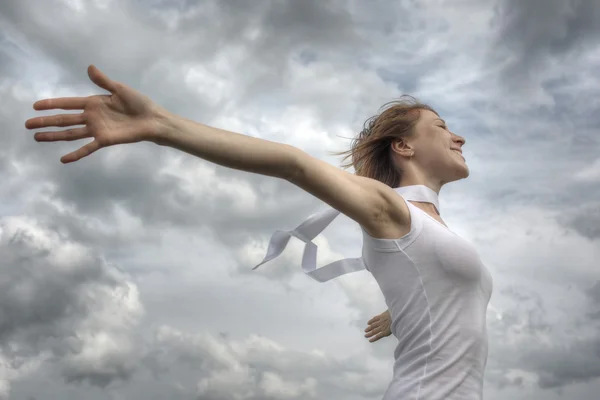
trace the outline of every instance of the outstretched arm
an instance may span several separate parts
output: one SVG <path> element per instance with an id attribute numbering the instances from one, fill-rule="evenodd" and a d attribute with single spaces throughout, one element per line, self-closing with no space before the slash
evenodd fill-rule
<path id="1" fill-rule="evenodd" d="M 201 124 L 178 116 L 157 105 L 150 99 L 124 84 L 111 80 L 92 65 L 87 71 L 91 80 L 111 94 L 74 98 L 62 98 L 42 100 L 33 104 L 36 110 L 64 109 L 71 110 L 83 110 L 82 114 L 69 114 L 32 118 L 26 122 L 26 128 L 33 129 L 55 126 L 69 128 L 61 131 L 35 133 L 35 139 L 39 141 L 58 141 L 91 138 L 95 140 L 62 158 L 63 163 L 75 162 L 103 147 L 120 144 L 147 141 L 174 148 L 226 167 L 276 177 L 287 180 L 322 200 L 359 223 L 373 236 L 399 237 L 409 223 L 408 207 L 391 188 L 380 182 L 351 174 L 313 157 L 295 147 L 235 133 Z M 84 125 L 77 128 L 71 126 Z"/>
<path id="2" fill-rule="evenodd" d="M 379 235 L 394 223 L 402 222 L 401 218 L 392 219 L 392 211 L 394 207 L 405 206 L 404 202 L 399 201 L 398 195 L 389 187 L 377 181 L 353 175 L 316 158 L 299 149 L 292 146 L 240 134 L 212 127 L 171 114 L 161 115 L 161 128 L 152 140 L 156 143 L 174 148 L 226 167 L 285 179 L 322 200 L 361 224 L 366 230 L 374 235 Z"/>

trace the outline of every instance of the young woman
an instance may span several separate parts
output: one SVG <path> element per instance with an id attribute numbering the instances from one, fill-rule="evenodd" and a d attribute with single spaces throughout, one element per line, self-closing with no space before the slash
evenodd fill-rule
<path id="1" fill-rule="evenodd" d="M 389 310 L 369 323 L 375 339 L 386 334 L 386 319 L 390 319 L 389 329 L 399 341 L 396 351 L 393 378 L 384 396 L 385 400 L 482 399 L 483 373 L 487 357 L 486 310 L 492 289 L 492 279 L 472 245 L 459 237 L 447 228 L 439 214 L 438 193 L 444 184 L 468 177 L 469 171 L 461 152 L 465 139 L 451 132 L 438 114 L 429 107 L 415 101 L 403 100 L 393 103 L 369 121 L 346 154 L 357 173 L 352 174 L 321 161 L 296 148 L 207 126 L 174 115 L 131 88 L 108 78 L 92 65 L 87 70 L 90 80 L 111 94 L 74 98 L 56 98 L 37 101 L 34 110 L 84 110 L 79 114 L 63 114 L 29 119 L 25 124 L 28 129 L 81 126 L 52 132 L 38 132 L 34 136 L 37 141 L 46 142 L 94 138 L 92 142 L 61 158 L 62 163 L 73 163 L 107 146 L 145 141 L 172 147 L 223 166 L 284 179 L 310 193 L 358 223 L 363 230 L 363 256 L 358 261 L 333 265 L 337 269 L 326 277 L 313 275 L 321 281 L 350 271 L 357 266 L 369 270 L 379 284 Z M 306 221 L 310 225 L 334 215 L 330 213 Z M 304 225 L 289 233 L 301 238 Z"/>

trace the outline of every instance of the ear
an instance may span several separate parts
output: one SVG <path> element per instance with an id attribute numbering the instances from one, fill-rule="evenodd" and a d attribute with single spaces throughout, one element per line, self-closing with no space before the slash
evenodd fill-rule
<path id="1" fill-rule="evenodd" d="M 397 154 L 408 159 L 412 157 L 414 154 L 414 150 L 411 145 L 407 144 L 405 140 L 401 139 L 397 139 L 393 141 L 392 140 L 391 147 L 392 151 Z"/>

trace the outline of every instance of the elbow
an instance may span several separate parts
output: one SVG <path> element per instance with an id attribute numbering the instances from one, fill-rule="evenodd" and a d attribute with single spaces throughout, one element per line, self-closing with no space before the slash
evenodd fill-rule
<path id="1" fill-rule="evenodd" d="M 285 145 L 286 147 L 284 151 L 286 156 L 284 157 L 285 161 L 283 166 L 281 170 L 281 178 L 293 184 L 297 184 L 302 181 L 302 176 L 304 176 L 304 170 L 303 166 L 305 163 L 304 161 L 308 155 L 308 154 L 297 148 L 289 145 Z"/>

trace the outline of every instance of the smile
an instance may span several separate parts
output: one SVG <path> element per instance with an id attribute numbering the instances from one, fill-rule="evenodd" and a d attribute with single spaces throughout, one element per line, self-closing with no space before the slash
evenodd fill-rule
<path id="1" fill-rule="evenodd" d="M 463 159 L 464 160 L 466 161 L 465 157 L 463 156 L 461 151 L 457 150 L 452 150 L 454 151 L 460 155 Z"/>

